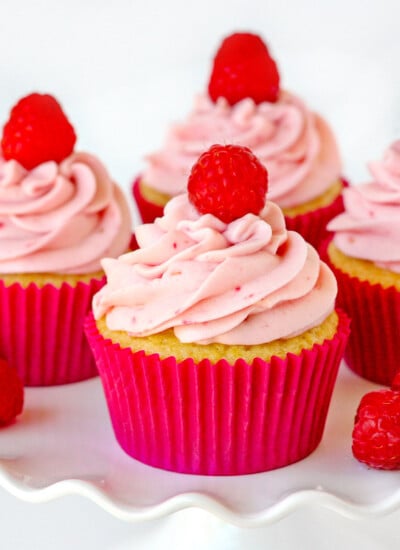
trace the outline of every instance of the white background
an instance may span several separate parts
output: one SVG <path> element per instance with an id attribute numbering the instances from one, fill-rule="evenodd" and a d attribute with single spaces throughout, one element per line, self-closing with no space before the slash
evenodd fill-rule
<path id="1" fill-rule="evenodd" d="M 58 0 L 0 0 L 0 121 L 5 121 L 11 106 L 17 98 L 32 91 L 52 92 L 59 98 L 78 132 L 78 147 L 98 153 L 121 184 L 126 186 L 141 166 L 144 155 L 162 144 L 168 122 L 184 117 L 191 107 L 194 94 L 206 89 L 212 56 L 222 37 L 235 30 L 250 30 L 261 33 L 269 45 L 279 65 L 283 86 L 303 96 L 310 106 L 324 114 L 336 131 L 345 161 L 345 171 L 355 182 L 366 178 L 365 161 L 379 158 L 388 143 L 400 135 L 400 76 L 399 63 L 400 45 L 399 30 L 400 6 L 398 0 L 338 0 L 334 2 L 305 0 L 164 0 Z"/>
<path id="2" fill-rule="evenodd" d="M 356 184 L 367 179 L 366 162 L 380 157 L 385 147 L 400 134 L 400 3 L 396 0 L 319 0 L 224 0 L 158 0 L 0 0 L 0 123 L 5 122 L 11 106 L 17 98 L 32 91 L 51 92 L 60 99 L 79 136 L 78 148 L 96 153 L 102 158 L 117 181 L 127 190 L 131 180 L 143 165 L 143 156 L 162 144 L 168 122 L 184 117 L 190 108 L 194 94 L 205 90 L 214 50 L 223 36 L 235 30 L 250 30 L 261 33 L 268 43 L 279 65 L 283 86 L 303 96 L 310 106 L 322 113 L 334 128 L 342 150 L 346 175 Z M 324 510 L 306 509 L 266 529 L 246 531 L 222 524 L 204 513 L 186 512 L 166 520 L 143 525 L 121 523 L 78 496 L 43 505 L 24 504 L 0 490 L 0 548 L 5 550 L 46 549 L 123 550 L 130 548 L 212 548 L 330 549 L 335 547 L 370 550 L 399 548 L 399 512 L 385 519 L 354 523 Z M 174 543 L 168 543 L 167 538 L 178 527 Z M 163 539 L 156 541 L 156 532 L 163 533 Z"/>

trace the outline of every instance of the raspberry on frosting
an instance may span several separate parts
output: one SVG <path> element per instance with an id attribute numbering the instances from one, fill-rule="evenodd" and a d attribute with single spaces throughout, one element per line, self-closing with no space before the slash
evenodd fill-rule
<path id="1" fill-rule="evenodd" d="M 134 336 L 146 336 L 172 329 L 180 342 L 214 343 L 251 345 L 267 343 L 281 338 L 290 338 L 318 325 L 332 313 L 337 291 L 335 278 L 327 266 L 321 262 L 316 251 L 298 233 L 286 230 L 283 212 L 276 204 L 264 200 L 267 189 L 267 171 L 246 147 L 216 145 L 199 158 L 193 169 L 188 194 L 179 195 L 167 202 L 163 217 L 156 218 L 153 224 L 145 224 L 136 228 L 137 249 L 116 259 L 103 259 L 102 264 L 108 282 L 96 295 L 93 302 L 94 315 L 98 320 L 105 315 L 108 329 L 124 331 Z"/>
<path id="2" fill-rule="evenodd" d="M 47 94 L 33 93 L 19 100 L 17 104 L 12 108 L 9 119 L 4 126 L 1 144 L 4 160 L 16 160 L 25 168 L 29 170 L 47 161 L 61 162 L 72 153 L 76 139 L 75 131 L 55 98 Z"/>
<path id="3" fill-rule="evenodd" d="M 100 260 L 103 256 L 117 256 L 127 250 L 131 239 L 131 218 L 128 205 L 122 192 L 114 182 L 101 160 L 94 155 L 84 152 L 73 151 L 77 135 L 56 99 L 48 94 L 33 93 L 19 100 L 11 110 L 10 117 L 4 128 L 1 142 L 2 154 L 0 158 L 0 273 L 39 273 L 78 274 L 96 272 L 101 269 Z"/>
<path id="4" fill-rule="evenodd" d="M 239 218 L 244 215 L 250 213 L 258 214 L 262 209 L 265 203 L 267 190 L 268 176 L 267 171 L 254 154 L 246 147 L 231 145 L 213 145 L 209 150 L 202 154 L 192 168 L 188 183 L 188 189 L 189 199 L 201 214 L 210 213 L 227 223 Z"/>
<path id="5" fill-rule="evenodd" d="M 214 102 L 220 97 L 224 97 L 232 105 L 245 98 L 252 98 L 256 104 L 266 101 L 273 102 L 278 100 L 280 76 L 276 64 L 270 55 L 267 47 L 260 36 L 250 33 L 235 33 L 224 39 L 215 56 L 208 88 L 210 97 Z"/>

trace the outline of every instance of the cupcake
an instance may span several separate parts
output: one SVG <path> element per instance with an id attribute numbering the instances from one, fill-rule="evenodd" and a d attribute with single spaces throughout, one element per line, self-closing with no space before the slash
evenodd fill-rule
<path id="1" fill-rule="evenodd" d="M 86 330 L 100 373 L 116 437 L 123 449 L 132 457 L 152 466 L 183 473 L 214 475 L 246 474 L 274 469 L 302 459 L 314 450 L 321 438 L 331 396 L 348 331 L 348 321 L 343 313 L 335 311 L 336 281 L 329 268 L 321 262 L 317 253 L 299 234 L 286 229 L 284 217 L 279 207 L 266 199 L 267 171 L 246 147 L 215 145 L 202 155 L 192 169 L 188 185 L 189 193 L 174 197 L 165 207 L 164 216 L 135 229 L 139 249 L 115 259 L 102 260 L 108 283 L 93 298 L 93 313 L 87 319 Z"/>
<path id="2" fill-rule="evenodd" d="M 23 98 L 15 105 L 3 130 L 0 163 L 0 311 L 2 322 L 0 333 L 0 353 L 18 372 L 25 385 L 51 385 L 78 381 L 96 375 L 97 370 L 83 331 L 83 322 L 90 307 L 92 297 L 105 282 L 100 260 L 104 256 L 117 256 L 127 251 L 131 236 L 131 221 L 127 202 L 99 159 L 89 153 L 74 151 L 76 138 L 74 130 L 58 103 L 52 96 L 35 93 Z"/>
<path id="3" fill-rule="evenodd" d="M 319 115 L 309 110 L 304 101 L 292 93 L 281 89 L 278 69 L 267 48 L 259 36 L 246 33 L 238 33 L 230 36 L 223 41 L 215 57 L 207 92 L 196 98 L 192 112 L 184 121 L 171 127 L 162 149 L 148 156 L 145 170 L 134 183 L 133 193 L 144 222 L 150 222 L 162 214 L 162 209 L 170 198 L 184 192 L 191 167 L 204 149 L 217 142 L 238 144 L 250 147 L 267 168 L 269 173 L 269 198 L 280 206 L 285 214 L 287 227 L 301 233 L 305 239 L 316 246 L 324 239 L 327 221 L 343 210 L 341 194 L 344 184 L 341 176 L 342 168 L 336 140 L 327 122 Z"/>
<path id="4" fill-rule="evenodd" d="M 344 192 L 345 212 L 329 222 L 328 229 L 334 232 L 333 238 L 327 248 L 327 258 L 337 277 L 339 289 L 338 302 L 348 313 L 352 320 L 352 332 L 345 354 L 346 361 L 350 368 L 363 377 L 377 383 L 390 385 L 400 365 L 400 350 L 398 346 L 400 307 L 400 141 L 396 141 L 385 153 L 382 162 L 374 162 L 369 165 L 372 181 L 363 185 L 347 188 Z"/>

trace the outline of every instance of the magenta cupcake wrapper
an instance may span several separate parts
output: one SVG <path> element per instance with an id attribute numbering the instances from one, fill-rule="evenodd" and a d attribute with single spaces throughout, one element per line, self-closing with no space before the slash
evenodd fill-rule
<path id="1" fill-rule="evenodd" d="M 308 242 L 318 249 L 322 242 L 327 238 L 328 234 L 326 226 L 331 219 L 341 213 L 344 209 L 342 196 L 340 194 L 332 203 L 326 206 L 307 213 L 291 217 L 285 216 L 287 229 L 295 231 L 301 234 L 304 238 Z M 163 216 L 163 207 L 157 205 L 146 200 L 141 193 L 139 188 L 140 176 L 134 182 L 132 188 L 133 195 L 143 222 L 144 223 L 149 223 L 153 222 L 155 218 Z M 342 179 L 343 186 L 347 187 L 348 183 Z"/>
<path id="2" fill-rule="evenodd" d="M 141 217 L 143 223 L 152 223 L 157 217 L 161 217 L 163 214 L 164 207 L 151 202 L 146 199 L 142 194 L 139 187 L 140 181 L 140 175 L 134 182 L 132 186 L 133 196 L 137 205 L 139 213 Z"/>
<path id="3" fill-rule="evenodd" d="M 339 214 L 344 211 L 344 207 L 342 195 L 339 195 L 333 202 L 326 206 L 309 212 L 292 217 L 287 216 L 285 217 L 287 229 L 295 231 L 299 233 L 311 244 L 318 250 L 329 235 L 329 233 L 326 228 L 329 221 Z M 344 187 L 348 187 L 348 182 L 342 179 L 342 183 Z"/>
<path id="4" fill-rule="evenodd" d="M 79 281 L 74 288 L 65 282 L 58 289 L 50 283 L 40 287 L 32 283 L 25 289 L 18 283 L 7 286 L 0 280 L 0 312 L 2 323 L 0 334 L 0 356 L 5 358 L 15 368 L 26 386 L 44 386 L 71 383 L 89 378 L 98 374 L 94 360 L 83 331 L 84 320 L 90 310 L 92 297 L 104 284 L 104 279 L 93 279 L 87 284 Z"/>
<path id="5" fill-rule="evenodd" d="M 394 287 L 384 288 L 378 284 L 372 284 L 367 281 L 362 281 L 343 272 L 331 263 L 327 254 L 323 253 L 335 275 L 338 283 L 338 291 L 337 304 L 350 315 L 352 329 L 344 356 L 347 364 L 352 370 L 364 378 L 376 383 L 390 386 L 395 375 L 400 368 L 399 322 L 400 318 L 400 294 Z"/>
<path id="6" fill-rule="evenodd" d="M 213 364 L 206 359 L 197 364 L 190 358 L 178 363 L 173 356 L 162 360 L 158 355 L 147 355 L 142 351 L 134 353 L 128 348 L 122 348 L 100 334 L 91 313 L 87 319 L 85 329 L 99 369 L 116 438 L 127 454 L 149 465 L 182 473 L 213 475 L 233 475 L 254 473 L 278 468 L 300 460 L 310 454 L 321 440 L 332 392 L 349 331 L 349 322 L 345 313 L 339 312 L 339 325 L 337 333 L 333 338 L 298 355 L 290 354 L 284 359 L 273 357 L 269 363 L 257 358 L 250 365 L 241 359 L 230 365 L 225 359 Z"/>

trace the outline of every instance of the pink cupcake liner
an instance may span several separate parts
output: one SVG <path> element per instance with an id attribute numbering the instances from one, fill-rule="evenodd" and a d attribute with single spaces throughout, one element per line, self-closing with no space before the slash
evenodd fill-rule
<path id="1" fill-rule="evenodd" d="M 139 187 L 141 177 L 137 177 L 132 186 L 133 196 L 137 205 L 139 213 L 141 217 L 143 223 L 152 223 L 157 217 L 161 217 L 163 214 L 164 206 L 159 206 L 147 200 L 142 194 Z"/>
<path id="2" fill-rule="evenodd" d="M 330 233 L 326 229 L 328 222 L 344 210 L 343 198 L 340 194 L 333 202 L 326 206 L 303 214 L 291 217 L 287 216 L 285 217 L 287 229 L 295 231 L 301 234 L 304 238 L 307 241 L 318 250 L 324 241 L 326 240 Z M 348 187 L 348 182 L 342 179 L 342 183 L 344 187 Z"/>
<path id="3" fill-rule="evenodd" d="M 364 378 L 376 383 L 390 386 L 393 379 L 400 366 L 399 326 L 400 312 L 400 294 L 394 287 L 384 288 L 378 284 L 372 284 L 367 281 L 362 281 L 345 273 L 331 263 L 326 252 L 322 253 L 327 260 L 337 279 L 338 285 L 337 305 L 350 315 L 352 329 L 344 356 L 347 364 L 352 370 Z M 325 250 L 328 243 L 324 245 Z"/>
<path id="4" fill-rule="evenodd" d="M 233 475 L 253 473 L 275 469 L 300 460 L 310 454 L 320 442 L 337 373 L 349 332 L 348 316 L 339 311 L 339 325 L 337 333 L 333 338 L 298 355 L 290 354 L 284 359 L 273 357 L 270 362 L 255 358 L 251 365 L 240 359 L 231 366 L 225 359 L 213 364 L 207 359 L 197 364 L 190 358 L 178 363 L 173 356 L 162 360 L 157 354 L 147 355 L 142 351 L 135 353 L 105 338 L 99 332 L 91 313 L 86 320 L 85 329 L 98 366 L 116 438 L 128 455 L 149 465 L 182 473 L 213 475 Z"/>
<path id="5" fill-rule="evenodd" d="M 0 356 L 5 358 L 16 369 L 24 384 L 28 386 L 45 386 L 72 383 L 98 375 L 94 360 L 83 331 L 84 320 L 90 310 L 92 297 L 104 284 L 105 278 L 99 280 L 93 279 L 87 284 L 79 281 L 75 288 L 64 282 L 60 288 L 47 284 L 40 288 L 32 283 L 25 289 L 18 283 L 7 286 L 0 280 L 0 314 L 2 321 L 0 333 Z"/>
<path id="6" fill-rule="evenodd" d="M 299 233 L 311 244 L 317 249 L 328 236 L 326 226 L 330 220 L 342 212 L 344 209 L 342 196 L 340 195 L 330 204 L 326 206 L 307 213 L 291 217 L 285 216 L 287 229 L 295 231 Z M 149 223 L 153 222 L 155 218 L 163 216 L 163 208 L 146 200 L 141 193 L 139 187 L 140 175 L 134 182 L 132 187 L 133 195 L 143 222 L 144 223 Z M 343 186 L 347 187 L 348 183 L 342 179 Z"/>

